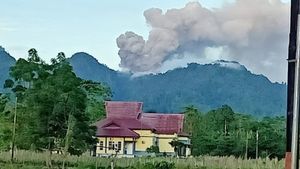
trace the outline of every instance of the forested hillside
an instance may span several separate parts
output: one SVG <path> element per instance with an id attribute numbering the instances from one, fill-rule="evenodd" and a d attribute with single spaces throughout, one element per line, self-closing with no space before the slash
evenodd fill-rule
<path id="1" fill-rule="evenodd" d="M 9 68 L 13 65 L 15 64 L 16 60 L 5 51 L 5 49 L 0 46 L 0 92 L 3 88 L 3 85 L 5 80 L 9 77 Z"/>
<path id="2" fill-rule="evenodd" d="M 184 132 L 190 135 L 193 156 L 205 155 L 218 156 L 230 156 L 250 158 L 262 157 L 283 158 L 285 149 L 285 117 L 267 117 L 259 119 L 262 115 L 253 116 L 234 111 L 227 103 L 239 102 L 235 95 L 239 95 L 240 101 L 249 102 L 250 105 L 258 106 L 257 100 L 263 102 L 267 106 L 282 103 L 274 101 L 274 96 L 267 100 L 268 95 L 260 97 L 260 94 L 277 93 L 283 85 L 270 83 L 265 77 L 251 74 L 246 68 L 235 62 L 229 62 L 223 61 L 206 65 L 191 64 L 186 68 L 180 68 L 164 74 L 143 76 L 136 78 L 130 78 L 129 74 L 125 74 L 111 70 L 99 63 L 89 55 L 77 57 L 76 54 L 70 61 L 74 66 L 74 57 L 76 62 L 81 61 L 82 70 L 96 70 L 105 74 L 105 76 L 100 76 L 97 72 L 90 74 L 86 72 L 77 75 L 93 78 L 102 77 L 98 81 L 105 81 L 114 88 L 120 86 L 115 92 L 120 92 L 118 96 L 139 98 L 152 101 L 150 106 L 145 103 L 149 111 L 156 112 L 155 108 L 163 108 L 164 102 L 168 106 L 177 106 L 170 102 L 176 100 L 178 104 L 182 100 L 186 101 L 181 104 L 185 117 Z M 103 100 L 111 100 L 111 94 L 109 89 L 101 83 L 83 80 L 77 77 L 72 67 L 65 57 L 64 53 L 59 53 L 56 58 L 53 58 L 51 64 L 45 64 L 38 55 L 36 49 L 31 49 L 27 60 L 20 58 L 10 70 L 11 78 L 5 82 L 5 88 L 12 93 L 0 94 L 0 142 L 0 150 L 9 150 L 12 140 L 19 149 L 28 150 L 61 150 L 66 154 L 80 155 L 94 144 L 95 140 L 91 139 L 95 132 L 95 128 L 89 125 L 105 117 Z M 13 115 L 18 111 L 18 120 L 16 124 L 16 139 L 12 138 Z M 211 106 L 217 107 L 204 112 L 203 107 L 209 108 L 209 101 L 217 103 Z M 251 100 L 242 100 L 243 96 L 258 98 Z M 17 105 L 14 99 L 10 95 L 17 96 Z M 203 103 L 202 108 L 197 104 L 198 102 Z M 266 101 L 273 101 L 272 104 L 268 105 Z M 88 68 L 92 65 L 99 69 Z M 156 100 L 149 100 L 156 97 L 161 97 Z M 190 101 L 185 92 L 191 96 Z M 64 162 L 67 156 L 62 156 Z M 203 99 L 193 102 L 197 98 Z M 178 146 L 175 140 L 173 145 Z M 268 85 L 270 89 L 263 88 Z M 16 104 L 18 109 L 13 109 Z M 184 106 L 193 104 L 196 106 Z M 69 140 L 68 143 L 62 140 Z M 110 81 L 105 79 L 110 77 Z M 279 114 L 269 114 L 274 116 Z M 208 95 L 210 91 L 212 96 Z"/>
<path id="3" fill-rule="evenodd" d="M 192 154 L 195 156 L 201 155 L 224 156 L 232 156 L 250 158 L 263 157 L 276 158 L 283 158 L 285 153 L 285 117 L 276 117 L 272 118 L 268 117 L 258 120 L 252 116 L 235 113 L 229 106 L 223 105 L 222 107 L 209 111 L 205 113 L 192 106 L 186 107 L 185 112 L 185 130 L 191 135 L 192 145 Z"/>
<path id="4" fill-rule="evenodd" d="M 187 68 L 179 68 L 167 72 L 163 74 L 152 75 L 148 75 L 132 78 L 130 74 L 121 73 L 110 69 L 104 65 L 99 63 L 95 58 L 85 53 L 76 53 L 70 60 L 76 74 L 82 78 L 97 81 L 106 82 L 112 89 L 114 100 L 122 100 L 143 101 L 145 111 L 160 112 L 182 112 L 184 107 L 190 105 L 194 105 L 203 111 L 207 111 L 225 104 L 229 105 L 237 112 L 244 113 L 248 113 L 259 117 L 268 116 L 284 115 L 285 110 L 286 84 L 273 83 L 268 80 L 265 76 L 253 74 L 243 66 L 236 62 L 221 61 L 211 64 L 202 65 L 196 64 L 189 64 Z"/>
<path id="5" fill-rule="evenodd" d="M 86 80 L 91 80 L 101 82 L 105 84 L 112 89 L 113 100 L 140 101 L 144 102 L 144 111 L 161 112 L 171 113 L 172 112 L 182 112 L 187 105 L 194 105 L 204 112 L 221 106 L 225 104 L 229 105 L 237 112 L 255 115 L 259 117 L 268 116 L 284 115 L 286 104 L 286 84 L 272 83 L 264 75 L 256 75 L 247 70 L 244 66 L 236 62 L 220 61 L 211 64 L 201 65 L 193 63 L 184 68 L 178 68 L 162 74 L 152 75 L 146 75 L 133 78 L 130 73 L 125 73 L 113 70 L 100 63 L 91 55 L 81 52 L 73 55 L 69 60 L 73 68 L 76 75 Z M 9 67 L 15 63 L 15 59 L 2 49 L 0 52 L 0 83 L 3 84 L 4 80 L 7 79 Z"/>

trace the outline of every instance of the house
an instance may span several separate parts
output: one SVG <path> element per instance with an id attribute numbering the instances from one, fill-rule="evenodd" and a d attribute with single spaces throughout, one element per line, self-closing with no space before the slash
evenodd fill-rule
<path id="1" fill-rule="evenodd" d="M 115 155 L 119 157 L 132 157 L 149 155 L 147 149 L 151 147 L 158 147 L 160 154 L 168 155 L 189 156 L 190 154 L 190 140 L 187 134 L 186 135 L 183 131 L 184 114 L 168 114 L 148 113 L 144 113 L 142 109 L 143 103 L 141 102 L 123 102 L 109 101 L 105 102 L 106 118 L 96 123 L 97 129 L 96 136 L 98 140 L 95 150 L 95 156 L 111 156 Z M 176 141 L 180 143 L 181 147 L 176 147 L 176 153 L 174 146 L 173 148 L 169 142 Z"/>

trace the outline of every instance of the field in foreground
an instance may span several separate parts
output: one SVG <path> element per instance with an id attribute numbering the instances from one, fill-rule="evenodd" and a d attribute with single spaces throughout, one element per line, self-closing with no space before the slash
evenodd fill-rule
<path id="1" fill-rule="evenodd" d="M 87 155 L 83 155 L 79 157 L 75 156 L 69 156 L 67 159 L 67 164 L 68 168 L 77 169 L 109 169 L 112 161 L 114 161 L 115 165 L 115 169 L 169 169 L 166 167 L 170 167 L 170 169 L 284 169 L 284 164 L 283 160 L 272 159 L 244 160 L 240 158 L 228 157 L 214 157 L 206 156 L 183 159 L 171 158 L 121 158 L 117 159 L 109 158 L 103 158 L 91 157 Z M 26 151 L 17 151 L 16 156 L 15 164 L 10 163 L 10 152 L 0 152 L 0 169 L 35 169 L 46 168 L 47 154 L 45 153 L 38 153 Z M 53 168 L 61 168 L 62 160 L 62 155 L 53 155 L 52 159 L 53 161 Z"/>

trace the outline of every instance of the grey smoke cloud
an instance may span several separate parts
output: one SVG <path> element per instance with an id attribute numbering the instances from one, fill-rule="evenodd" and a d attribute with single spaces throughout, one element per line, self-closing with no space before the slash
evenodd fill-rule
<path id="1" fill-rule="evenodd" d="M 205 51 L 209 48 L 223 49 L 225 51 L 220 55 L 219 59 L 224 59 L 235 60 L 245 65 L 253 72 L 267 75 L 272 81 L 285 81 L 286 73 L 286 64 L 288 40 L 289 20 L 289 4 L 281 2 L 280 0 L 236 0 L 236 3 L 225 4 L 221 9 L 208 9 L 204 7 L 198 2 L 191 2 L 181 9 L 172 9 L 168 10 L 164 13 L 161 9 L 154 8 L 146 10 L 144 14 L 147 23 L 151 29 L 147 40 L 133 32 L 127 32 L 121 35 L 117 39 L 117 44 L 119 48 L 119 55 L 121 59 L 120 67 L 128 69 L 133 72 L 137 73 L 144 72 L 154 72 L 162 67 L 165 62 L 177 58 L 185 59 L 189 55 L 195 56 L 196 59 L 203 58 L 212 59 Z"/>

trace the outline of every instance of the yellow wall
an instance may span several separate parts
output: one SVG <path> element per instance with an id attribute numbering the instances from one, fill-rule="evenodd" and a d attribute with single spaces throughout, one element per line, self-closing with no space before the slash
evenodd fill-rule
<path id="1" fill-rule="evenodd" d="M 140 135 L 140 139 L 139 137 L 136 141 L 136 144 L 135 151 L 146 151 L 146 149 L 152 146 L 153 144 L 154 146 L 155 134 L 150 130 L 133 130 Z"/>
<path id="2" fill-rule="evenodd" d="M 134 139 L 132 138 L 125 138 L 125 141 L 134 141 Z"/>
<path id="3" fill-rule="evenodd" d="M 103 146 L 107 146 L 105 144 L 105 138 L 103 137 L 98 137 L 97 147 L 96 150 L 96 154 L 104 154 L 105 153 L 105 149 L 104 147 L 101 151 L 100 148 L 100 146 L 99 148 L 100 144 L 100 141 L 103 141 Z"/>
<path id="4" fill-rule="evenodd" d="M 103 145 L 104 147 L 108 147 L 109 143 L 109 141 L 113 141 L 116 145 L 120 140 L 121 144 L 121 149 L 118 153 L 119 155 L 123 155 L 124 149 L 124 141 L 135 141 L 135 151 L 143 151 L 145 152 L 147 148 L 152 147 L 150 146 L 155 145 L 155 141 L 157 140 L 159 148 L 159 151 L 162 153 L 166 152 L 167 153 L 174 153 L 174 148 L 169 144 L 174 138 L 178 138 L 179 141 L 180 140 L 185 140 L 189 141 L 190 139 L 187 137 L 179 137 L 175 134 L 170 135 L 164 134 L 156 134 L 154 133 L 150 130 L 133 130 L 140 135 L 140 137 L 136 139 L 130 138 L 120 138 L 116 137 L 112 138 L 108 137 L 107 138 L 103 137 L 98 137 L 98 140 L 96 152 L 98 154 L 115 154 L 115 150 L 108 150 L 108 148 L 103 148 L 103 150 L 100 150 L 100 141 L 103 141 Z M 187 155 L 190 155 L 190 150 L 187 150 Z"/>
<path id="5" fill-rule="evenodd" d="M 169 143 L 176 137 L 178 136 L 176 134 L 170 135 L 163 134 L 159 134 L 157 135 L 158 139 L 159 146 L 159 150 L 162 154 L 163 152 L 170 153 L 174 153 L 174 149 Z"/>
<path id="6" fill-rule="evenodd" d="M 170 153 L 174 153 L 174 149 L 170 144 L 171 141 L 175 138 L 177 138 L 177 134 L 156 134 L 154 133 L 150 130 L 133 130 L 140 135 L 140 139 L 139 137 L 136 141 L 136 145 L 135 150 L 138 151 L 147 151 L 145 150 L 153 145 L 155 145 L 155 141 L 157 140 L 159 148 L 159 150 L 162 154 L 163 152 Z M 180 137 L 179 140 L 190 140 L 186 137 Z"/>
<path id="7" fill-rule="evenodd" d="M 155 136 L 155 134 L 150 130 L 135 130 L 133 131 L 137 133 L 141 136 Z"/>

